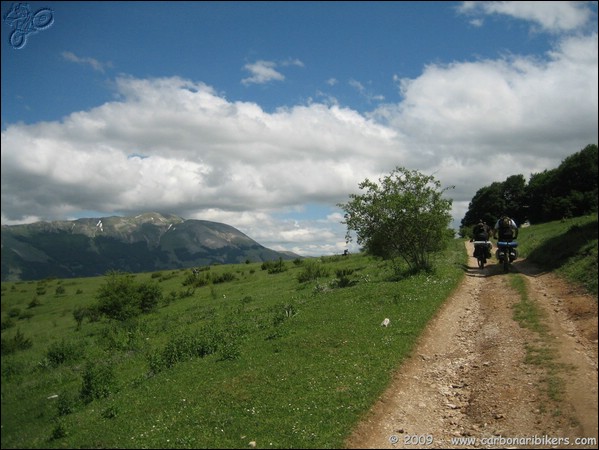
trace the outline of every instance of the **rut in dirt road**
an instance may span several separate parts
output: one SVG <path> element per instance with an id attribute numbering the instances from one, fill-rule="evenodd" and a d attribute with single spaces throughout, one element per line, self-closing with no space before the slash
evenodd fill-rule
<path id="1" fill-rule="evenodd" d="M 547 439 L 536 444 L 533 436 L 545 436 L 561 440 L 558 448 L 597 448 L 597 302 L 585 295 L 573 295 L 573 290 L 550 274 L 541 273 L 523 261 L 517 261 L 513 268 L 526 285 L 528 298 L 544 317 L 542 332 L 523 327 L 514 318 L 514 313 L 522 308 L 520 294 L 511 286 L 514 275 L 505 273 L 493 260 L 483 269 L 478 269 L 476 260 L 471 256 L 463 283 L 441 309 L 426 329 L 411 357 L 403 363 L 388 389 L 345 444 L 350 448 L 548 448 Z M 571 318 L 566 303 L 575 297 L 585 306 L 587 315 L 584 327 Z M 572 444 L 580 437 L 595 439 L 595 444 Z M 517 445 L 507 445 L 501 438 L 522 439 Z M 468 253 L 472 256 L 472 246 L 467 243 Z"/>

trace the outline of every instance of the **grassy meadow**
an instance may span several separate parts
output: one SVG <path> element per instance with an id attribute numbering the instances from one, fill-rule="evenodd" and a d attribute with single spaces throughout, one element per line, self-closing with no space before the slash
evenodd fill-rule
<path id="1" fill-rule="evenodd" d="M 424 327 L 466 274 L 467 256 L 463 240 L 457 239 L 435 259 L 435 272 L 401 278 L 389 263 L 360 254 L 314 258 L 268 264 L 256 263 L 212 266 L 195 275 L 188 269 L 129 275 L 138 283 L 157 285 L 163 294 L 157 310 L 123 322 L 99 317 L 81 319 L 78 312 L 97 303 L 97 291 L 107 282 L 105 277 L 2 283 L 2 404 L 1 448 L 247 448 L 254 443 L 256 448 L 340 448 L 354 426 L 380 396 L 402 361 L 408 356 Z M 520 255 L 552 263 L 550 268 L 592 290 L 597 288 L 597 215 L 524 228 L 520 232 Z M 195 286 L 189 281 L 199 276 L 211 282 Z M 380 325 L 385 317 L 391 319 L 388 328 Z M 579 237 L 590 229 L 595 237 Z M 561 254 L 555 263 L 547 256 Z"/>

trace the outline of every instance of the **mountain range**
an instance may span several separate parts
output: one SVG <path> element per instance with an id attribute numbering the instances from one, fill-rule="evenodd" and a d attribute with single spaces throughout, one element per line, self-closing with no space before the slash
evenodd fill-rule
<path id="1" fill-rule="evenodd" d="M 133 273 L 189 268 L 209 265 L 296 259 L 298 255 L 288 252 L 280 252 L 266 248 L 232 226 L 216 222 L 201 220 L 187 220 L 177 216 L 152 212 L 130 217 L 83 218 L 71 221 L 40 222 L 18 225 L 3 225 L 1 235 L 1 281 L 37 280 L 51 277 L 68 278 L 104 275 L 111 270 Z"/>

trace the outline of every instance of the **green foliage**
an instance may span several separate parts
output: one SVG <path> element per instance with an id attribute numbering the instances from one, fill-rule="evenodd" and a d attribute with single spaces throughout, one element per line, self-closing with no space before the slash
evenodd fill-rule
<path id="1" fill-rule="evenodd" d="M 35 295 L 30 302 L 27 307 L 30 308 L 34 308 L 42 304 L 41 303 L 41 302 L 37 296 L 38 295 Z"/>
<path id="2" fill-rule="evenodd" d="M 57 412 L 58 416 L 65 416 L 73 413 L 76 409 L 79 402 L 79 398 L 70 391 L 66 391 L 58 396 L 57 401 Z"/>
<path id="3" fill-rule="evenodd" d="M 266 261 L 262 263 L 261 268 L 262 270 L 266 270 L 269 274 L 273 274 L 285 272 L 287 268 L 285 264 L 282 259 L 283 258 L 280 258 L 276 261 Z"/>
<path id="4" fill-rule="evenodd" d="M 16 332 L 12 338 L 1 338 L 1 346 L 0 351 L 2 355 L 10 354 L 21 350 L 25 350 L 31 348 L 33 344 L 30 338 L 26 338 L 22 332 L 18 328 Z"/>
<path id="5" fill-rule="evenodd" d="M 342 288 L 351 286 L 357 283 L 357 280 L 353 280 L 351 277 L 354 271 L 353 269 L 340 269 L 336 271 L 336 275 L 337 279 L 333 282 L 338 288 Z"/>
<path id="6" fill-rule="evenodd" d="M 431 256 L 444 248 L 450 236 L 448 232 L 451 217 L 450 213 L 452 201 L 443 197 L 445 190 L 440 189 L 440 183 L 432 176 L 427 176 L 413 170 L 397 167 L 387 176 L 379 180 L 379 184 L 366 180 L 359 184 L 359 188 L 367 191 L 362 195 L 352 194 L 348 203 L 337 205 L 346 211 L 344 222 L 347 226 L 346 241 L 352 241 L 352 231 L 357 234 L 357 243 L 362 245 L 367 253 L 387 259 L 401 258 L 408 266 L 410 271 L 432 270 Z"/>
<path id="7" fill-rule="evenodd" d="M 68 341 L 65 339 L 61 339 L 61 340 L 50 344 L 46 352 L 46 357 L 50 364 L 55 367 L 60 365 L 69 361 L 74 361 L 82 357 L 83 353 L 81 346 L 74 342 Z"/>
<path id="8" fill-rule="evenodd" d="M 596 296 L 598 292 L 597 278 L 598 270 L 598 230 L 597 213 L 585 216 L 549 222 L 538 226 L 525 227 L 520 230 L 519 241 L 519 250 L 520 254 L 546 270 L 556 271 L 560 275 L 577 285 L 584 287 L 587 291 Z"/>
<path id="9" fill-rule="evenodd" d="M 18 318 L 21 314 L 21 309 L 18 307 L 12 307 L 8 312 L 8 317 L 11 318 Z"/>
<path id="10" fill-rule="evenodd" d="M 67 436 L 67 432 L 66 427 L 63 421 L 59 420 L 57 420 L 52 432 L 50 439 L 51 441 L 55 440 L 59 440 Z"/>
<path id="11" fill-rule="evenodd" d="M 194 270 L 187 273 L 182 286 L 190 286 L 198 288 L 211 284 L 218 284 L 233 281 L 236 279 L 235 274 L 231 272 L 217 273 L 208 271 L 209 267 L 203 270 Z"/>
<path id="12" fill-rule="evenodd" d="M 2 447 L 15 448 L 245 448 L 250 440 L 274 448 L 343 448 L 345 438 L 383 393 L 398 366 L 412 351 L 425 326 L 463 278 L 467 258 L 463 240 L 452 239 L 445 250 L 432 256 L 435 270 L 395 279 L 392 263 L 357 252 L 348 257 L 307 258 L 274 276 L 260 269 L 261 263 L 214 266 L 209 270 L 217 275 L 246 273 L 229 282 L 192 288 L 190 296 L 176 297 L 189 270 L 177 270 L 159 283 L 166 292 L 175 292 L 176 300 L 165 302 L 151 314 L 142 314 L 124 321 L 90 320 L 78 331 L 73 311 L 97 306 L 97 293 L 107 284 L 107 276 L 75 279 L 63 297 L 44 300 L 35 310 L 35 316 L 24 322 L 18 318 L 36 292 L 36 283 L 2 283 L 2 320 L 6 322 L 12 309 L 20 310 L 12 319 L 34 345 L 26 350 L 2 355 Z M 563 245 L 573 245 L 571 232 L 586 230 L 586 224 L 597 220 L 596 216 L 523 228 L 519 240 L 523 257 L 558 235 L 568 236 Z M 80 355 L 54 367 L 45 356 L 49 348 L 61 348 L 61 341 L 80 343 Z M 135 286 L 159 279 L 148 272 L 131 276 Z M 314 265 L 316 277 L 297 283 L 306 266 Z M 3 340 L 14 335 L 17 327 L 2 332 Z M 384 317 L 391 318 L 392 327 L 379 326 Z M 584 252 L 593 241 L 573 247 Z M 596 271 L 586 270 L 587 277 L 597 279 Z M 43 283 L 53 293 L 56 282 Z M 349 280 L 341 290 L 338 279 Z"/>
<path id="13" fill-rule="evenodd" d="M 98 310 L 106 316 L 112 319 L 124 321 L 137 316 L 142 313 L 147 313 L 153 311 L 157 306 L 162 297 L 162 290 L 157 284 L 149 282 L 140 284 L 136 283 L 133 276 L 113 271 L 106 276 L 106 283 L 100 287 L 97 295 L 98 303 Z"/>
<path id="14" fill-rule="evenodd" d="M 151 374 L 155 374 L 172 367 L 176 364 L 195 358 L 202 358 L 215 353 L 218 349 L 221 338 L 221 333 L 215 328 L 211 326 L 203 328 L 198 332 L 186 332 L 177 334 L 168 341 L 162 350 L 153 351 L 146 356 Z"/>
<path id="15" fill-rule="evenodd" d="M 100 343 L 104 349 L 110 353 L 117 351 L 132 351 L 137 350 L 140 345 L 138 341 L 140 332 L 138 328 L 138 325 L 134 318 L 129 320 L 109 323 L 100 330 L 98 334 L 98 343 Z"/>
<path id="16" fill-rule="evenodd" d="M 80 393 L 80 397 L 84 403 L 89 403 L 96 399 L 106 398 L 112 393 L 115 388 L 115 376 L 113 368 L 109 363 L 101 362 L 88 361 L 85 366 L 83 374 L 83 379 Z"/>
<path id="17" fill-rule="evenodd" d="M 77 324 L 77 329 L 80 329 L 83 322 L 88 313 L 88 309 L 84 307 L 78 306 L 73 311 L 73 316 Z"/>
<path id="18" fill-rule="evenodd" d="M 329 276 L 329 270 L 323 264 L 323 263 L 317 260 L 310 259 L 305 261 L 303 265 L 302 270 L 297 277 L 299 282 L 302 283 L 308 282 L 320 278 L 324 278 Z"/>
<path id="19" fill-rule="evenodd" d="M 460 233 L 461 237 L 471 237 L 472 226 L 481 218 L 491 225 L 504 213 L 512 217 L 519 226 L 526 221 L 532 223 L 541 223 L 596 213 L 598 209 L 598 145 L 589 145 L 580 151 L 566 158 L 557 168 L 545 170 L 531 175 L 527 184 L 523 175 L 512 175 L 503 182 L 495 182 L 478 190 L 471 201 L 468 210 L 461 222 Z"/>
<path id="20" fill-rule="evenodd" d="M 534 222 L 544 222 L 586 215 L 597 211 L 598 183 L 599 176 L 598 165 L 598 145 L 588 145 L 587 147 L 565 159 L 557 169 L 546 171 L 540 174 L 532 174 L 529 186 L 530 220 Z"/>
<path id="21" fill-rule="evenodd" d="M 7 319 L 2 320 L 0 329 L 3 331 L 7 329 L 11 328 L 15 326 L 15 321 L 10 317 L 5 318 Z"/>
<path id="22" fill-rule="evenodd" d="M 162 291 L 160 287 L 155 283 L 144 283 L 137 286 L 137 294 L 139 298 L 139 306 L 142 313 L 148 313 L 155 310 L 162 298 Z"/>

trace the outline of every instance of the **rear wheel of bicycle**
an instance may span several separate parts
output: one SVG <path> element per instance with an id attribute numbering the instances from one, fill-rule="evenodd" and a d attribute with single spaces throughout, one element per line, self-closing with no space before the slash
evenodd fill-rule
<path id="1" fill-rule="evenodd" d="M 485 260 L 483 258 L 479 258 L 477 259 L 478 263 L 478 267 L 481 269 L 483 269 L 485 265 Z"/>
<path id="2" fill-rule="evenodd" d="M 503 264 L 503 268 L 504 272 L 509 272 L 509 264 L 510 266 L 509 256 L 505 254 Z"/>

